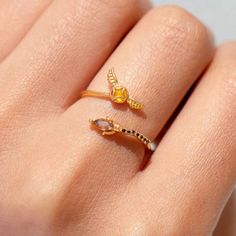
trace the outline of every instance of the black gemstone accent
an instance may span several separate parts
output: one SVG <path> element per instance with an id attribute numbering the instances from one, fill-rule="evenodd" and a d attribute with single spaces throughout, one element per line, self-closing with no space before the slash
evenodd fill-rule
<path id="1" fill-rule="evenodd" d="M 138 138 L 140 134 L 139 133 L 135 134 L 137 135 Z"/>
<path id="2" fill-rule="evenodd" d="M 140 138 L 143 139 L 143 136 L 141 134 Z"/>
<path id="3" fill-rule="evenodd" d="M 128 131 L 127 131 L 129 135 L 130 133 L 129 129 Z"/>
<path id="4" fill-rule="evenodd" d="M 132 130 L 132 133 L 135 134 L 135 132 L 136 131 Z"/>
<path id="5" fill-rule="evenodd" d="M 122 129 L 122 132 L 126 132 L 126 129 Z"/>

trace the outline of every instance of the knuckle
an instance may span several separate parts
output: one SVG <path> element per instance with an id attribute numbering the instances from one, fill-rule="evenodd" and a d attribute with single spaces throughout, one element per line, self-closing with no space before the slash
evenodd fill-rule
<path id="1" fill-rule="evenodd" d="M 151 7 L 150 1 L 148 0 L 106 0 L 92 1 L 90 0 L 90 1 L 92 5 L 91 6 L 90 13 L 92 9 L 96 15 L 98 10 L 104 10 L 106 13 L 108 17 L 112 17 L 111 19 L 114 21 L 118 19 L 119 19 L 120 23 L 121 24 L 125 19 L 125 25 L 129 24 L 134 25 Z"/>
<path id="2" fill-rule="evenodd" d="M 225 43 L 219 47 L 216 53 L 215 60 L 217 68 L 217 73 L 221 75 L 220 83 L 222 89 L 226 90 L 228 95 L 233 95 L 235 98 L 236 94 L 236 56 L 235 58 L 236 52 L 236 42 L 227 42 Z"/>
<path id="3" fill-rule="evenodd" d="M 108 6 L 112 8 L 120 8 L 125 9 L 123 8 L 129 9 L 133 9 L 142 6 L 150 6 L 150 2 L 147 0 L 102 0 L 98 1 L 98 3 L 99 5 L 99 2 Z"/>
<path id="4" fill-rule="evenodd" d="M 171 37 L 176 42 L 182 41 L 192 43 L 190 44 L 197 43 L 201 43 L 201 45 L 203 40 L 210 41 L 210 35 L 207 28 L 197 19 L 192 15 L 182 8 L 177 6 L 170 6 L 166 6 L 150 10 L 148 18 L 153 25 L 156 21 L 158 25 L 162 25 L 162 30 L 166 37 Z"/>

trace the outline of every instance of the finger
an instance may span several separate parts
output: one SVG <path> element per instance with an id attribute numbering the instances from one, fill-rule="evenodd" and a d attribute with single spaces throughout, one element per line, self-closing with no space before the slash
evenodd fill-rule
<path id="1" fill-rule="evenodd" d="M 113 105 L 110 101 L 105 101 L 101 99 L 87 97 L 83 98 L 70 108 L 65 116 L 71 122 L 74 118 L 74 124 L 77 128 L 79 123 L 80 134 L 93 146 L 96 145 L 101 147 L 102 155 L 107 162 L 116 160 L 119 164 L 114 165 L 114 169 L 119 168 L 124 177 L 124 169 L 120 168 L 121 163 L 125 163 L 125 170 L 129 176 L 134 174 L 140 167 L 140 163 L 143 159 L 144 147 L 137 142 L 121 136 L 119 140 L 117 137 L 110 137 L 106 139 L 96 132 L 89 131 L 88 118 L 99 118 L 108 116 L 125 127 L 131 129 L 135 129 L 154 140 L 168 119 L 191 85 L 202 72 L 211 59 L 213 48 L 212 43 L 207 30 L 201 23 L 192 16 L 180 8 L 174 7 L 163 7 L 149 12 L 128 35 L 118 48 L 111 56 L 106 64 L 92 82 L 88 88 L 92 90 L 105 91 L 109 91 L 109 87 L 106 79 L 106 75 L 110 67 L 115 66 L 117 76 L 120 83 L 127 87 L 131 96 L 144 104 L 144 108 L 142 112 L 128 110 L 126 104 Z M 130 155 L 129 159 L 126 155 Z"/>
<path id="2" fill-rule="evenodd" d="M 38 18 L 51 2 L 53 0 L 36 0 L 32 1 L 24 0 L 16 0 L 12 1 L 6 0 L 0 0 L 0 33 L 1 37 L 0 44 L 0 61 L 2 61 L 6 56 L 10 54 L 12 50 L 13 50 L 26 34 Z"/>
<path id="3" fill-rule="evenodd" d="M 217 226 L 214 231 L 214 236 L 218 236 L 227 235 L 232 236 L 236 235 L 236 228 L 235 224 L 236 220 L 236 192 L 234 191 L 231 196 L 226 205 L 223 211 L 217 224 Z"/>
<path id="4" fill-rule="evenodd" d="M 153 157 L 152 163 L 147 169 L 140 180 L 140 186 L 143 186 L 142 192 L 147 192 L 157 201 L 146 202 L 155 217 L 154 211 L 159 212 L 164 212 L 159 214 L 159 219 L 164 221 L 175 222 L 170 230 L 176 231 L 178 227 L 181 231 L 177 231 L 181 235 L 210 235 L 225 204 L 236 182 L 236 81 L 235 76 L 236 56 L 236 43 L 223 45 L 217 52 L 214 61 L 184 108 L 162 141 Z M 195 220 L 190 221 L 190 218 Z"/>
<path id="5" fill-rule="evenodd" d="M 97 118 L 109 116 L 119 123 L 131 129 L 136 129 L 150 137 L 154 138 L 185 93 L 211 59 L 212 53 L 212 44 L 207 31 L 196 19 L 181 9 L 173 7 L 165 7 L 159 9 L 155 9 L 150 12 L 136 25 L 111 56 L 89 87 L 91 89 L 101 91 L 109 91 L 106 77 L 108 69 L 114 67 L 120 83 L 128 88 L 132 97 L 144 103 L 145 107 L 143 113 L 131 112 L 124 103 L 116 106 L 109 101 L 93 98 L 83 98 L 73 105 L 60 117 L 61 121 L 60 128 L 64 127 L 63 145 L 71 154 L 63 173 L 69 175 L 74 174 L 61 199 L 63 199 L 56 214 L 55 225 L 60 225 L 59 232 L 65 232 L 69 229 L 73 232 L 78 232 L 83 235 L 89 232 L 93 235 L 113 235 L 105 230 L 106 225 L 114 225 L 114 231 L 119 232 L 117 228 L 126 229 L 125 223 L 130 230 L 130 222 L 136 219 L 137 211 L 129 218 L 125 218 L 130 212 L 129 207 L 134 208 L 134 201 L 130 200 L 130 190 L 127 186 L 139 169 L 144 157 L 144 147 L 135 141 L 119 135 L 107 137 L 103 137 L 90 128 L 88 120 L 92 118 Z M 116 207 L 120 197 L 120 193 L 125 191 L 124 198 L 129 204 Z M 112 218 L 109 219 L 103 216 L 109 216 L 114 213 L 119 222 L 117 227 Z M 107 223 L 102 227 L 97 229 L 98 218 Z M 82 228 L 78 225 L 71 223 L 77 221 L 87 226 Z M 91 219 L 87 213 L 94 212 L 95 217 Z M 123 235 L 134 235 L 128 231 Z M 141 235 L 146 234 L 142 231 Z"/>
<path id="6" fill-rule="evenodd" d="M 48 9 L 37 22 L 34 26 L 31 31 L 19 46 L 3 65 L 0 71 L 1 78 L 7 78 L 7 83 L 4 79 L 1 84 L 1 88 L 5 91 L 2 95 L 6 101 L 10 101 L 14 105 L 17 101 L 18 107 L 22 110 L 27 109 L 28 113 L 50 112 L 61 111 L 65 104 L 72 102 L 74 95 L 79 93 L 80 89 L 86 86 L 90 79 L 97 71 L 129 28 L 133 25 L 149 6 L 146 0 L 114 1 L 89 1 L 59 0 L 52 3 Z M 17 100 L 13 101 L 14 96 Z"/>

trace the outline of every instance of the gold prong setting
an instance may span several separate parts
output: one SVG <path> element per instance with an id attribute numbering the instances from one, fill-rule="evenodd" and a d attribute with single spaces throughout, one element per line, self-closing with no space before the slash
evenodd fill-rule
<path id="1" fill-rule="evenodd" d="M 108 72 L 107 77 L 107 79 L 111 87 L 111 89 L 110 93 L 105 92 L 101 92 L 89 90 L 86 90 L 81 93 L 81 97 L 93 97 L 108 98 L 112 100 L 114 102 L 120 104 L 122 104 L 126 102 L 129 106 L 131 108 L 137 110 L 139 110 L 143 108 L 143 104 L 131 98 L 130 99 L 129 93 L 127 88 L 119 84 L 118 80 L 115 74 L 114 69 L 110 69 Z"/>
<path id="2" fill-rule="evenodd" d="M 117 85 L 113 87 L 111 92 L 110 94 L 112 101 L 114 101 L 116 103 L 122 103 L 126 102 L 129 97 L 129 95 L 128 91 L 125 87 L 118 85 Z"/>

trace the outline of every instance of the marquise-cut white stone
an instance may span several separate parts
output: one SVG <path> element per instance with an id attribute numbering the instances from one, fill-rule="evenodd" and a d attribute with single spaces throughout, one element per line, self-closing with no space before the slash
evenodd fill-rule
<path id="1" fill-rule="evenodd" d="M 97 119 L 99 120 L 95 120 L 94 122 L 99 129 L 103 131 L 108 131 L 113 129 L 113 124 L 107 120 L 101 119 Z"/>

